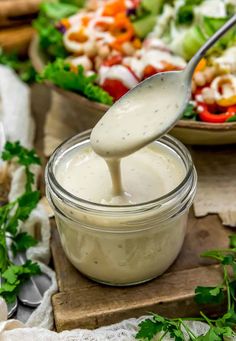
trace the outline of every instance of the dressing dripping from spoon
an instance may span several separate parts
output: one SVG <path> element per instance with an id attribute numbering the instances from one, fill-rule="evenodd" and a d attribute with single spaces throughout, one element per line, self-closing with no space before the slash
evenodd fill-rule
<path id="1" fill-rule="evenodd" d="M 190 98 L 191 92 L 191 79 L 196 66 L 212 45 L 232 27 L 236 22 L 236 15 L 235 15 L 225 23 L 199 50 L 192 58 L 184 70 L 159 73 L 146 79 L 130 90 L 108 110 L 93 129 L 90 137 L 93 150 L 99 155 L 104 158 L 107 163 L 111 176 L 113 187 L 113 195 L 122 197 L 125 193 L 122 187 L 122 182 L 120 168 L 120 159 L 131 154 L 160 137 L 169 131 L 181 117 L 184 110 Z"/>

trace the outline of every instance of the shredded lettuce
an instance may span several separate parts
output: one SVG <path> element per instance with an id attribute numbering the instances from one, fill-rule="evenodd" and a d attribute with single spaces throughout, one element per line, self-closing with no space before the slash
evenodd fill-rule
<path id="1" fill-rule="evenodd" d="M 65 18 L 70 16 L 71 15 L 72 15 L 78 11 L 78 6 L 71 4 L 56 2 L 45 2 L 41 4 L 40 9 L 41 15 L 43 15 L 50 19 L 56 20 L 60 20 L 61 18 Z"/>
<path id="2" fill-rule="evenodd" d="M 39 44 L 42 49 L 48 56 L 52 60 L 56 58 L 65 58 L 68 54 L 63 44 L 63 37 L 61 32 L 57 29 L 56 24 L 61 18 L 67 17 L 77 12 L 78 12 L 79 8 L 75 1 L 74 2 L 67 0 L 67 4 L 61 1 L 51 2 L 43 2 L 40 7 L 40 12 L 38 18 L 35 20 L 33 25 L 37 32 L 39 37 Z M 80 3 L 82 6 L 82 1 Z"/>
<path id="3" fill-rule="evenodd" d="M 110 105 L 112 104 L 112 97 L 105 91 L 100 87 L 94 84 L 97 77 L 97 74 L 87 77 L 84 73 L 84 69 L 80 64 L 78 67 L 78 72 L 76 73 L 71 71 L 69 65 L 64 60 L 60 59 L 56 59 L 53 63 L 49 63 L 44 69 L 42 73 L 38 77 L 38 81 L 49 81 L 58 86 L 64 89 L 76 92 L 81 94 L 85 96 L 90 100 Z"/>
<path id="4" fill-rule="evenodd" d="M 47 18 L 41 15 L 40 15 L 33 25 L 37 32 L 39 37 L 39 41 L 40 47 L 46 53 L 50 59 L 53 59 L 57 57 L 61 58 L 65 58 L 68 54 L 63 44 L 63 40 L 62 33 L 57 30 L 52 22 Z"/>

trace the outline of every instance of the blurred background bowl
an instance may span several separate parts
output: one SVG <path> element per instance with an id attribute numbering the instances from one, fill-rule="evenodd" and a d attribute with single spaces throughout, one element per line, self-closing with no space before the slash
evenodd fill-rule
<path id="1" fill-rule="evenodd" d="M 219 124 L 202 122 L 189 120 L 180 120 L 172 130 L 171 134 L 186 144 L 197 145 L 220 145 L 236 143 L 236 122 L 222 123 Z M 89 100 L 85 97 L 73 92 L 65 90 L 47 82 L 47 85 L 58 93 L 68 101 L 68 100 L 74 110 L 78 111 L 78 120 L 76 123 L 78 131 L 79 132 L 92 128 L 98 121 L 104 113 L 108 110 L 109 106 Z M 31 60 L 37 72 L 41 72 L 48 61 L 46 55 L 40 49 L 37 36 L 34 36 L 31 43 L 29 52 Z"/>

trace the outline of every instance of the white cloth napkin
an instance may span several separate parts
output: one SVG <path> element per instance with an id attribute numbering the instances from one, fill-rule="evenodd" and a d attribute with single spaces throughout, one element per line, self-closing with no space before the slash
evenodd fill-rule
<path id="1" fill-rule="evenodd" d="M 35 127 L 33 119 L 31 115 L 30 90 L 17 76 L 12 70 L 4 66 L 0 65 L 0 122 L 2 122 L 7 140 L 14 141 L 20 141 L 22 145 L 28 148 L 32 148 L 35 131 Z M 41 304 L 32 314 L 25 325 L 31 327 L 35 326 L 49 328 L 53 328 L 53 318 L 51 302 L 51 295 L 57 291 L 57 284 L 54 272 L 46 265 L 49 261 L 50 257 L 50 225 L 46 210 L 41 201 L 32 212 L 28 220 L 21 227 L 22 231 L 26 231 L 34 236 L 35 225 L 40 226 L 41 235 L 41 239 L 38 244 L 27 251 L 27 257 L 38 262 L 42 270 L 50 277 L 52 282 L 51 286 L 45 293 Z M 13 200 L 22 194 L 24 190 L 25 176 L 23 167 L 11 168 L 11 186 L 9 194 L 9 200 Z M 40 172 L 40 166 L 31 168 L 37 178 Z M 0 320 L 4 317 L 3 304 L 0 308 Z M 0 341 L 1 339 L 1 331 L 0 333 Z"/>

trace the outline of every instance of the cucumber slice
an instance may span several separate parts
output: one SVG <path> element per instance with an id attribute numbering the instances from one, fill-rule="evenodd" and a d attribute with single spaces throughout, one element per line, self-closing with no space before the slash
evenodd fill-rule
<path id="1" fill-rule="evenodd" d="M 204 17 L 203 20 L 203 24 L 202 29 L 206 35 L 210 37 L 212 35 L 229 19 L 227 18 L 220 18 Z"/>
<path id="2" fill-rule="evenodd" d="M 199 26 L 194 26 L 188 30 L 185 35 L 183 41 L 183 51 L 186 59 L 189 60 L 198 50 L 206 41 L 207 39 L 202 32 Z"/>
<path id="3" fill-rule="evenodd" d="M 158 14 L 160 11 L 162 7 L 164 0 L 142 0 L 141 5 L 142 3 L 142 7 L 146 9 L 146 10 L 151 12 L 151 14 Z"/>
<path id="4" fill-rule="evenodd" d="M 156 15 L 148 15 L 134 22 L 133 21 L 133 25 L 135 32 L 138 36 L 138 37 L 142 39 L 145 38 L 148 33 L 151 32 L 154 27 L 156 23 Z"/>
<path id="5" fill-rule="evenodd" d="M 204 17 L 203 20 L 203 24 L 202 28 L 205 34 L 209 37 L 213 35 L 223 24 L 225 24 L 229 18 L 228 17 L 220 18 Z M 225 47 L 229 42 L 235 38 L 236 34 L 236 29 L 234 28 L 233 28 L 226 34 L 216 43 L 215 47 Z"/>

